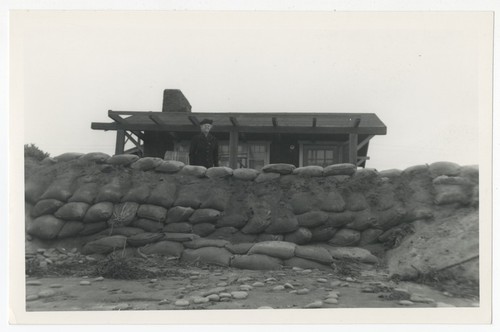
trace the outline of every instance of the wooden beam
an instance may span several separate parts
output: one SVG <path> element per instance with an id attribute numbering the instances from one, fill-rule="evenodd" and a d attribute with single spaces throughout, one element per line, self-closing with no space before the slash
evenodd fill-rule
<path id="1" fill-rule="evenodd" d="M 126 131 L 124 131 L 125 136 L 131 141 L 133 142 L 136 147 L 140 149 L 140 144 L 131 134 Z"/>
<path id="2" fill-rule="evenodd" d="M 266 133 L 315 134 L 342 134 L 357 133 L 361 135 L 386 135 L 386 128 L 376 127 L 361 127 L 357 128 L 349 127 L 318 127 L 314 128 L 310 126 L 306 127 L 288 127 L 256 126 L 240 126 L 237 130 L 241 133 Z M 116 130 L 123 129 L 131 131 L 135 130 L 142 131 L 158 131 L 163 130 L 179 132 L 198 132 L 199 128 L 192 125 L 166 125 L 162 130 L 157 124 L 153 123 L 148 124 L 142 123 L 130 123 L 123 125 L 115 122 L 109 123 L 93 122 L 90 127 L 95 130 Z M 214 126 L 211 132 L 228 132 L 235 127 L 231 125 L 229 126 Z"/>
<path id="3" fill-rule="evenodd" d="M 375 135 L 369 135 L 368 137 L 363 140 L 363 141 L 358 144 L 357 149 L 358 151 L 370 141 L 374 136 Z"/>
<path id="4" fill-rule="evenodd" d="M 350 133 L 352 134 L 349 134 L 349 163 L 356 165 L 357 165 L 357 152 L 358 138 L 358 134 L 354 133 Z"/>
<path id="5" fill-rule="evenodd" d="M 361 120 L 360 118 L 355 118 L 354 121 L 353 128 L 358 128 L 360 124 Z"/>
<path id="6" fill-rule="evenodd" d="M 172 131 L 168 131 L 165 129 L 167 126 L 167 125 L 163 120 L 158 117 L 158 115 L 153 114 L 149 115 L 149 118 L 164 130 L 174 139 L 178 141 L 179 137 L 176 133 Z"/>
<path id="7" fill-rule="evenodd" d="M 316 117 L 313 117 L 312 127 L 315 128 L 316 127 L 317 119 Z"/>
<path id="8" fill-rule="evenodd" d="M 117 130 L 116 136 L 115 153 L 116 154 L 122 154 L 124 153 L 125 139 L 125 131 L 122 129 L 118 130 Z"/>
<path id="9" fill-rule="evenodd" d="M 358 157 L 358 160 L 356 165 L 359 166 L 364 162 L 367 160 L 370 160 L 370 157 L 368 156 L 364 156 L 366 157 Z"/>
<path id="10" fill-rule="evenodd" d="M 192 116 L 188 116 L 189 119 L 194 126 L 198 127 L 200 126 L 199 121 L 196 116 L 190 115 Z"/>
<path id="11" fill-rule="evenodd" d="M 118 123 L 122 124 L 126 124 L 128 123 L 126 119 L 122 118 L 119 114 L 111 110 L 108 110 L 108 116 L 112 119 Z"/>
<path id="12" fill-rule="evenodd" d="M 134 134 L 140 139 L 144 140 L 145 137 L 143 132 L 139 131 L 130 131 Z"/>
<path id="13" fill-rule="evenodd" d="M 229 167 L 233 169 L 237 169 L 238 145 L 238 133 L 237 129 L 233 129 L 230 131 L 229 146 Z"/>
<path id="14" fill-rule="evenodd" d="M 274 128 L 277 128 L 278 127 L 278 123 L 276 117 L 272 117 L 272 123 Z"/>

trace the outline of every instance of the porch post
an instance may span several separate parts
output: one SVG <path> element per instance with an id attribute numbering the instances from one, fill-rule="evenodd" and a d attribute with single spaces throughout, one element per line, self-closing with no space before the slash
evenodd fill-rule
<path id="1" fill-rule="evenodd" d="M 122 154 L 124 153 L 125 139 L 125 131 L 122 129 L 118 129 L 117 132 L 115 150 L 115 154 Z"/>
<path id="2" fill-rule="evenodd" d="M 238 130 L 234 128 L 230 130 L 229 145 L 229 167 L 236 170 L 237 166 L 238 144 Z"/>
<path id="3" fill-rule="evenodd" d="M 353 133 L 349 134 L 349 163 L 351 163 L 355 165 L 357 165 L 357 150 L 358 138 L 358 134 L 356 133 Z"/>

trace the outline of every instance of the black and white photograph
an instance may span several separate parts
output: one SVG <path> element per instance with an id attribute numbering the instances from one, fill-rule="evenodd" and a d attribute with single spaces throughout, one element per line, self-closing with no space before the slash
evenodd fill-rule
<path id="1" fill-rule="evenodd" d="M 10 140 L 11 178 L 20 181 L 9 197 L 18 206 L 9 211 L 19 274 L 9 292 L 16 323 L 53 324 L 74 316 L 72 323 L 135 323 L 134 314 L 144 323 L 170 324 L 194 315 L 199 322 L 240 323 L 429 323 L 486 323 L 491 320 L 492 173 L 493 11 L 398 12 L 286 11 L 152 11 L 16 10 L 10 12 L 10 128 L 18 128 Z"/>

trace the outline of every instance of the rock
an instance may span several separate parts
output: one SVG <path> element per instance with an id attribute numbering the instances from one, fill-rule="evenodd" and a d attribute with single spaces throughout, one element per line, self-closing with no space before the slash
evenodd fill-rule
<path id="1" fill-rule="evenodd" d="M 213 302 L 217 302 L 221 299 L 220 298 L 218 294 L 211 294 L 206 297 L 210 300 L 209 301 Z"/>
<path id="2" fill-rule="evenodd" d="M 419 294 L 412 294 L 410 298 L 410 301 L 414 302 L 423 303 L 434 303 L 435 301 L 433 299 L 425 297 Z"/>
<path id="3" fill-rule="evenodd" d="M 327 304 L 338 304 L 338 302 L 337 298 L 328 298 L 323 301 L 323 302 Z"/>
<path id="4" fill-rule="evenodd" d="M 239 288 L 241 291 L 249 291 L 253 289 L 253 287 L 249 285 L 245 285 L 247 284 L 243 285 L 240 285 Z"/>
<path id="5" fill-rule="evenodd" d="M 226 288 L 224 287 L 217 287 L 208 290 L 202 293 L 201 296 L 205 297 L 209 296 L 213 294 L 216 294 L 221 293 L 226 291 Z"/>
<path id="6" fill-rule="evenodd" d="M 192 300 L 194 304 L 197 304 L 206 303 L 210 301 L 208 297 L 194 297 Z"/>
<path id="7" fill-rule="evenodd" d="M 273 307 L 267 306 L 262 306 L 260 307 L 256 308 L 258 309 L 275 309 Z"/>
<path id="8" fill-rule="evenodd" d="M 410 306 L 414 304 L 412 301 L 406 300 L 402 300 L 397 303 L 404 306 Z"/>
<path id="9" fill-rule="evenodd" d="M 282 286 L 284 286 L 284 288 L 290 289 L 294 289 L 294 286 L 293 285 L 289 283 L 286 283 Z"/>
<path id="10" fill-rule="evenodd" d="M 39 296 L 35 294 L 31 294 L 33 295 L 29 295 L 26 297 L 26 301 L 33 301 L 39 299 Z"/>
<path id="11" fill-rule="evenodd" d="M 42 285 L 41 281 L 37 280 L 29 280 L 31 281 L 27 281 L 26 284 L 26 285 L 31 286 L 38 286 Z"/>
<path id="12" fill-rule="evenodd" d="M 436 305 L 436 307 L 455 307 L 454 305 L 442 302 L 437 302 Z"/>
<path id="13" fill-rule="evenodd" d="M 157 303 L 159 304 L 157 305 L 161 305 L 170 304 L 171 302 L 171 301 L 167 299 L 163 299 Z"/>
<path id="14" fill-rule="evenodd" d="M 51 297 L 57 294 L 56 293 L 54 290 L 50 289 L 43 289 L 45 290 L 41 290 L 37 295 L 41 298 L 46 298 Z"/>
<path id="15" fill-rule="evenodd" d="M 327 279 L 323 278 L 319 278 L 315 280 L 319 283 L 326 283 L 327 281 Z"/>
<path id="16" fill-rule="evenodd" d="M 309 293 L 309 289 L 305 288 L 301 289 L 298 289 L 296 293 L 296 294 L 300 295 L 304 295 Z"/>
<path id="17" fill-rule="evenodd" d="M 368 287 L 363 287 L 361 290 L 362 293 L 375 293 L 375 289 L 372 287 L 370 287 L 366 286 Z"/>
<path id="18" fill-rule="evenodd" d="M 101 276 L 99 277 L 98 277 L 92 280 L 98 282 L 100 281 L 103 281 L 104 279 L 105 278 Z"/>
<path id="19" fill-rule="evenodd" d="M 174 304 L 175 306 L 182 307 L 186 307 L 190 305 L 190 302 L 188 300 L 182 299 L 177 300 Z"/>
<path id="20" fill-rule="evenodd" d="M 251 285 L 254 287 L 263 287 L 266 285 L 262 282 L 255 282 Z"/>
<path id="21" fill-rule="evenodd" d="M 61 288 L 64 286 L 61 284 L 52 284 L 48 286 L 51 288 Z"/>
<path id="22" fill-rule="evenodd" d="M 279 285 L 274 287 L 271 289 L 274 291 L 280 291 L 285 290 L 285 287 L 283 285 Z"/>
<path id="23" fill-rule="evenodd" d="M 233 291 L 232 293 L 231 291 L 231 296 L 235 299 L 244 299 L 248 297 L 248 293 L 245 291 Z"/>
<path id="24" fill-rule="evenodd" d="M 315 301 L 306 305 L 305 308 L 322 308 L 323 306 L 323 301 L 317 300 L 319 301 Z"/>
<path id="25" fill-rule="evenodd" d="M 132 306 L 130 304 L 126 303 L 122 303 L 117 305 L 111 310 L 117 310 L 119 311 L 124 310 L 128 310 L 132 309 Z"/>
<path id="26" fill-rule="evenodd" d="M 224 298 L 232 298 L 232 297 L 231 293 L 224 292 L 220 292 L 222 293 L 219 293 L 219 298 L 220 296 L 221 300 Z"/>
<path id="27" fill-rule="evenodd" d="M 215 285 L 218 287 L 224 287 L 228 285 L 227 282 L 221 282 Z"/>
<path id="28" fill-rule="evenodd" d="M 79 285 L 80 284 L 82 286 L 87 286 L 91 285 L 91 282 L 89 281 L 83 280 L 85 281 L 80 281 Z"/>
<path id="29" fill-rule="evenodd" d="M 341 281 L 337 280 L 332 281 L 330 283 L 330 287 L 335 288 L 335 287 L 339 287 L 341 283 Z"/>
<path id="30" fill-rule="evenodd" d="M 333 292 L 329 292 L 327 295 L 327 298 L 331 298 L 336 299 L 339 297 L 339 293 L 335 291 L 331 291 Z"/>

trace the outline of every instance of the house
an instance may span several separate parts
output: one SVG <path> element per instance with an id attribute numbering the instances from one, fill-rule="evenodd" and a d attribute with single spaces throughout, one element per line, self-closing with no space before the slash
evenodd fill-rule
<path id="1" fill-rule="evenodd" d="M 142 156 L 157 157 L 180 160 L 188 164 L 188 152 L 191 138 L 199 132 L 199 122 L 205 118 L 212 119 L 214 124 L 211 133 L 215 135 L 219 142 L 220 165 L 235 168 L 245 167 L 259 169 L 270 163 L 284 163 L 293 164 L 297 167 L 311 165 L 323 166 L 340 163 L 352 163 L 364 168 L 366 162 L 369 142 L 375 135 L 385 135 L 387 131 L 385 124 L 373 113 L 286 113 L 282 112 L 270 113 L 254 112 L 250 113 L 192 112 L 191 106 L 180 90 L 165 90 L 162 112 L 148 112 L 108 111 L 108 116 L 114 121 L 109 123 L 93 122 L 91 128 L 97 130 L 116 131 L 116 144 L 115 153 L 136 153 Z M 136 146 L 129 151 L 125 151 L 125 144 L 128 140 Z"/>

